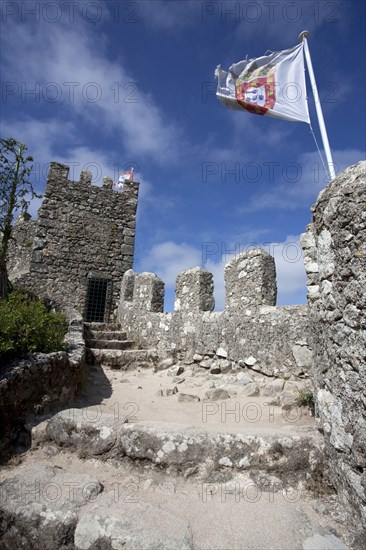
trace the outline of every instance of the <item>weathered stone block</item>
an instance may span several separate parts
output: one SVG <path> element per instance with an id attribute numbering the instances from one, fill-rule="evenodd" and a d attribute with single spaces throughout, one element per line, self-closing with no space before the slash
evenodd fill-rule
<path id="1" fill-rule="evenodd" d="M 112 189 L 113 184 L 113 180 L 109 177 L 104 177 L 103 180 L 103 187 L 107 189 Z"/>
<path id="2" fill-rule="evenodd" d="M 206 270 L 200 267 L 190 269 L 186 270 L 179 274 L 176 281 L 175 311 L 199 312 L 202 311 L 213 311 L 215 304 L 213 294 L 213 275 Z"/>
<path id="3" fill-rule="evenodd" d="M 124 256 L 133 256 L 134 252 L 134 246 L 132 246 L 127 244 L 123 244 L 121 247 L 121 254 Z"/>
<path id="4" fill-rule="evenodd" d="M 277 287 L 276 284 L 276 272 L 274 258 L 264 250 L 256 248 L 239 255 L 226 265 L 225 270 L 226 301 L 225 308 L 228 313 L 233 313 L 242 314 L 244 310 L 250 307 L 258 307 L 263 305 L 276 306 Z"/>
<path id="5" fill-rule="evenodd" d="M 68 179 L 69 171 L 69 166 L 68 166 L 64 164 L 55 162 L 50 162 L 50 165 L 48 177 L 49 180 L 54 179 Z"/>
<path id="6" fill-rule="evenodd" d="M 136 273 L 131 269 L 127 271 L 126 271 L 122 279 L 121 288 L 121 296 L 120 298 L 122 302 L 127 301 L 131 302 L 133 298 L 134 287 L 135 285 Z"/>
<path id="7" fill-rule="evenodd" d="M 145 272 L 136 277 L 135 281 L 133 297 L 134 305 L 136 308 L 144 310 L 148 312 L 162 312 L 164 305 L 164 283 L 156 274 Z"/>
<path id="8" fill-rule="evenodd" d="M 188 523 L 179 517 L 152 505 L 120 498 L 117 502 L 113 491 L 105 494 L 82 515 L 75 531 L 75 550 L 92 550 L 98 548 L 152 549 L 169 550 L 193 550 L 192 535 Z"/>
<path id="9" fill-rule="evenodd" d="M 36 464 L 28 467 L 5 481 L 0 488 L 0 494 L 4 497 L 0 499 L 0 545 L 2 549 L 22 548 L 45 550 L 74 547 L 73 535 L 80 511 L 85 504 L 89 503 L 104 489 L 96 478 L 83 474 L 69 474 L 59 467 L 45 466 L 41 464 Z"/>
<path id="10" fill-rule="evenodd" d="M 89 185 L 91 185 L 92 179 L 92 174 L 91 172 L 86 170 L 87 171 L 82 171 L 80 175 L 80 184 Z"/>

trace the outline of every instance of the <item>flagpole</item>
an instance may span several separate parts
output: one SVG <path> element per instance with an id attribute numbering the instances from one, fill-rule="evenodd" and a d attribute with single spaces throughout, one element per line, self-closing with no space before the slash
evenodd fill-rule
<path id="1" fill-rule="evenodd" d="M 330 176 L 330 179 L 333 180 L 336 175 L 330 147 L 324 119 L 321 105 L 316 82 L 313 68 L 309 49 L 308 45 L 307 38 L 310 35 L 310 31 L 303 31 L 299 36 L 299 40 L 304 43 L 304 50 L 311 84 L 314 97 L 318 120 L 319 125 L 326 157 Z"/>

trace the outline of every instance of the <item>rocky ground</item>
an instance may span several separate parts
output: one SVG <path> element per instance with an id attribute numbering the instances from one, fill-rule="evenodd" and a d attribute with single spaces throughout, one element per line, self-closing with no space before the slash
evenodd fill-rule
<path id="1" fill-rule="evenodd" d="M 176 365 L 160 370 L 151 368 L 122 371 L 94 365 L 88 367 L 82 394 L 69 408 L 47 419 L 36 418 L 32 423 L 32 449 L 14 459 L 0 472 L 0 546 L 5 549 L 118 549 L 271 550 L 323 550 L 351 548 L 351 535 L 344 526 L 347 516 L 326 484 L 322 442 L 309 408 L 294 406 L 299 394 L 295 383 L 266 378 L 249 370 L 216 375 L 196 365 Z"/>

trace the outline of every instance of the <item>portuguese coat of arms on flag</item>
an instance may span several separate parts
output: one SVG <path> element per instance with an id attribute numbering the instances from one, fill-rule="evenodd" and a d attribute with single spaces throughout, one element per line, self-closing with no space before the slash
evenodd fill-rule
<path id="1" fill-rule="evenodd" d="M 133 182 L 134 174 L 134 169 L 135 168 L 131 167 L 130 171 L 121 173 L 119 177 L 118 182 L 114 182 L 112 186 L 113 188 L 123 190 L 123 189 L 125 182 Z"/>
<path id="2" fill-rule="evenodd" d="M 215 73 L 218 79 L 217 97 L 226 107 L 286 120 L 310 123 L 307 100 L 304 65 L 303 42 L 293 48 L 257 58 L 238 62 L 232 65 L 227 72 L 223 70 L 218 66 Z"/>

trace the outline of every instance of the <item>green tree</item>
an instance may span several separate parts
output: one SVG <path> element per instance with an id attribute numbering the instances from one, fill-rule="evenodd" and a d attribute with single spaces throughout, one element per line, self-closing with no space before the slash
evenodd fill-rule
<path id="1" fill-rule="evenodd" d="M 29 164 L 34 160 L 31 156 L 26 156 L 27 146 L 11 138 L 6 139 L 0 139 L 0 299 L 6 298 L 9 290 L 9 282 L 6 264 L 9 244 L 12 232 L 12 225 L 15 212 L 24 213 L 27 211 L 30 201 L 35 197 L 41 197 L 35 193 L 29 178 L 33 165 Z"/>

